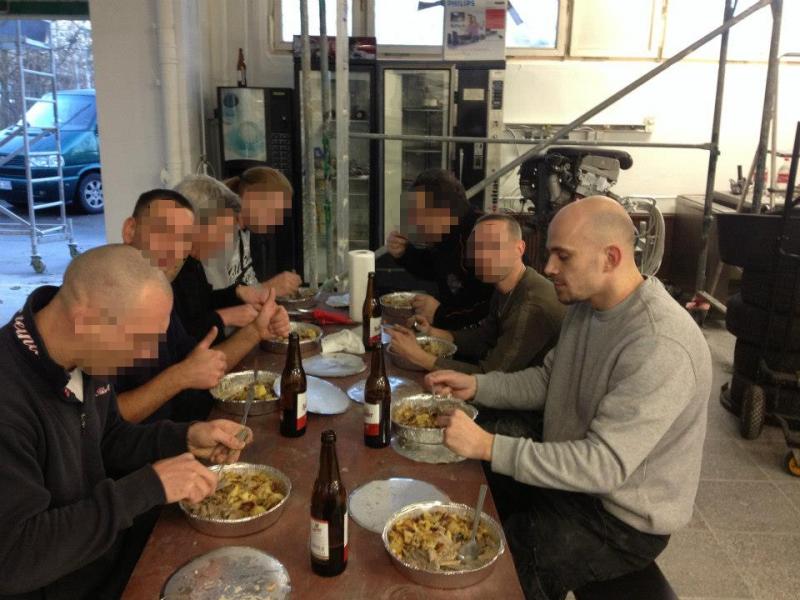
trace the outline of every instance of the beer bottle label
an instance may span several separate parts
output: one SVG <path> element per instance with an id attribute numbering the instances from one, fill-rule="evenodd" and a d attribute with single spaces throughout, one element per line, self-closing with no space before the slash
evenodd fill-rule
<path id="1" fill-rule="evenodd" d="M 302 429 L 306 426 L 307 418 L 307 396 L 306 392 L 297 394 L 297 417 L 296 426 L 298 430 Z"/>
<path id="2" fill-rule="evenodd" d="M 381 404 L 364 403 L 364 413 L 365 435 L 368 436 L 376 436 L 380 434 L 381 408 Z"/>
<path id="3" fill-rule="evenodd" d="M 381 317 L 371 317 L 369 325 L 369 339 L 370 343 L 376 343 L 380 341 L 381 333 Z"/>
<path id="4" fill-rule="evenodd" d="M 344 533 L 343 537 L 344 547 L 343 552 L 343 556 L 345 563 L 348 559 L 349 539 L 349 514 L 346 510 L 344 517 L 344 522 L 343 531 Z"/>
<path id="5" fill-rule="evenodd" d="M 329 526 L 327 521 L 317 519 L 313 517 L 311 519 L 311 531 L 310 548 L 312 556 L 317 559 L 326 561 L 330 559 L 329 540 Z M 345 531 L 346 533 L 347 529 L 345 524 Z M 347 539 L 347 533 L 344 538 Z"/>

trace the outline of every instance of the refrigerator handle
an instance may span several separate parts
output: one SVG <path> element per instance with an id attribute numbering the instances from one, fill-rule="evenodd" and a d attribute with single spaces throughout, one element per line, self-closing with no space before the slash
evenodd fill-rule
<path id="1" fill-rule="evenodd" d="M 459 173 L 458 177 L 459 181 L 463 181 L 463 176 L 464 156 L 464 152 L 463 148 L 458 149 L 459 157 Z"/>

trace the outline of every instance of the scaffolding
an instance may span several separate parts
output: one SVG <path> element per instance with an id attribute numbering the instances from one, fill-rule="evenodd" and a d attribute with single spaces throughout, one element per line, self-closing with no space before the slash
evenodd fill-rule
<path id="1" fill-rule="evenodd" d="M 18 71 L 20 119 L 18 124 L 11 126 L 0 140 L 0 166 L 8 163 L 24 165 L 25 183 L 27 199 L 27 220 L 0 204 L 0 213 L 11 220 L 0 224 L 0 235 L 29 235 L 31 243 L 31 265 L 36 273 L 43 273 L 46 267 L 39 253 L 39 243 L 49 239 L 66 240 L 71 257 L 78 255 L 77 245 L 74 240 L 71 219 L 67 219 L 63 177 L 63 161 L 58 115 L 57 77 L 54 50 L 52 46 L 52 29 L 48 21 L 47 34 L 39 40 L 29 36 L 21 20 L 16 20 L 15 35 L 0 35 L 0 47 L 15 50 Z M 32 133 L 27 118 L 28 109 L 35 103 L 46 103 L 52 107 L 52 126 L 36 127 L 37 133 Z M 28 96 L 26 80 L 28 76 L 46 80 L 50 88 L 49 95 L 38 98 Z M 34 188 L 39 185 L 56 183 L 58 199 L 37 203 Z M 59 216 L 56 222 L 40 222 L 36 212 L 51 208 L 59 208 Z M 45 54 L 47 67 L 35 69 L 28 68 L 29 53 Z M 54 141 L 53 150 L 32 150 L 36 144 L 51 135 Z M 49 171 L 56 170 L 54 175 L 34 177 L 33 169 L 39 169 L 41 164 Z M 7 153 L 3 152 L 4 147 L 11 148 Z M 12 183 L 8 181 L 7 186 L 10 191 Z M 40 159 L 33 165 L 33 159 Z"/>
<path id="2" fill-rule="evenodd" d="M 345 140 L 337 134 L 337 146 L 349 143 L 349 138 L 381 140 L 425 141 L 533 145 L 532 147 L 466 191 L 470 199 L 531 158 L 541 153 L 548 147 L 555 144 L 563 145 L 692 149 L 708 151 L 709 157 L 705 189 L 704 212 L 701 237 L 702 249 L 698 259 L 695 284 L 695 297 L 702 297 L 724 312 L 725 306 L 706 290 L 707 280 L 706 270 L 709 250 L 717 161 L 719 154 L 719 139 L 728 45 L 729 29 L 766 6 L 771 6 L 773 20 L 760 135 L 754 169 L 756 173 L 752 204 L 755 211 L 759 211 L 763 186 L 763 177 L 767 154 L 767 138 L 776 100 L 778 57 L 783 0 L 760 0 L 734 17 L 737 0 L 723 0 L 724 6 L 722 24 L 583 114 L 570 123 L 561 127 L 551 136 L 542 140 L 529 140 L 447 136 L 421 136 L 350 132 Z M 634 143 L 617 142 L 599 143 L 568 140 L 564 137 L 619 100 L 635 90 L 713 39 L 721 35 L 714 110 L 709 143 Z M 341 88 L 337 89 L 337 103 L 350 101 Z M 344 53 L 336 53 L 337 70 L 340 62 L 349 59 Z M 346 200 L 346 189 L 337 195 L 337 205 Z M 337 15 L 340 21 L 344 18 L 341 13 Z"/>

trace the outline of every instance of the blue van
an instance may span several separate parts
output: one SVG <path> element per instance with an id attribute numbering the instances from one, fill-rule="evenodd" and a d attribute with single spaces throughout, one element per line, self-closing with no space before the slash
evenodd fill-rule
<path id="1" fill-rule="evenodd" d="M 65 201 L 86 213 L 95 214 L 103 211 L 103 190 L 101 177 L 95 94 L 94 89 L 57 91 L 62 153 Z M 27 197 L 24 158 L 21 152 L 5 164 L 0 165 L 0 198 L 16 206 L 27 206 Z M 52 94 L 47 94 L 29 108 L 26 115 L 30 137 L 34 138 L 41 133 L 41 127 L 52 127 L 52 103 L 44 101 L 52 98 Z M 56 155 L 31 157 L 32 178 L 57 176 Z M 57 201 L 58 195 L 57 182 L 43 182 L 33 184 L 34 199 L 38 203 Z M 31 146 L 31 151 L 40 152 L 53 151 L 55 146 L 55 136 L 50 134 L 43 137 Z M 21 147 L 24 141 L 19 134 L 0 147 L 0 159 Z M 0 132 L 0 142 L 20 124 L 20 123 Z"/>

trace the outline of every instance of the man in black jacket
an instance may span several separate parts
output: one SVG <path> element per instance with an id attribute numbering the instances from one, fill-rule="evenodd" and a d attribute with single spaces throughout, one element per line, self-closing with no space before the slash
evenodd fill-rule
<path id="1" fill-rule="evenodd" d="M 217 477 L 196 459 L 205 458 L 215 462 L 235 461 L 244 445 L 234 437 L 240 425 L 223 420 L 192 424 L 160 423 L 146 426 L 129 424 L 119 416 L 114 390 L 106 378 L 139 358 L 152 358 L 167 327 L 172 303 L 171 289 L 163 274 L 131 247 L 112 245 L 93 249 L 75 258 L 67 270 L 62 287 L 40 287 L 32 293 L 23 307 L 0 332 L 0 482 L 0 598 L 31 599 L 101 599 L 118 597 L 128 574 L 120 563 L 127 532 L 136 517 L 158 505 L 184 500 L 196 503 L 214 491 Z"/>

